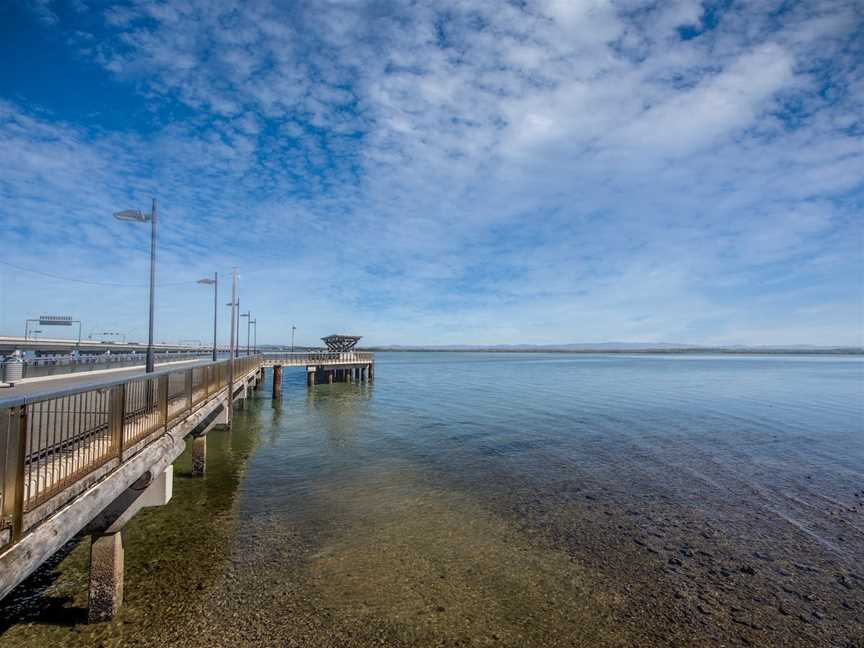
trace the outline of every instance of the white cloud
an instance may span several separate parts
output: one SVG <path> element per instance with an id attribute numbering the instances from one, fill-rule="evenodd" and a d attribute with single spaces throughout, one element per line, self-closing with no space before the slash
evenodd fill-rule
<path id="1" fill-rule="evenodd" d="M 792 77 L 792 57 L 778 45 L 768 44 L 745 53 L 715 76 L 702 80 L 695 88 L 675 94 L 648 109 L 611 138 L 613 143 L 632 149 L 646 148 L 656 153 L 688 153 L 716 142 L 717 138 L 741 128 L 753 125 L 756 117 L 767 107 L 767 103 L 779 90 L 787 87 Z"/>
<path id="2" fill-rule="evenodd" d="M 629 339 L 695 341 L 743 338 L 727 324 L 745 316 L 758 323 L 747 332 L 751 342 L 785 341 L 850 343 L 861 339 L 861 321 L 834 326 L 837 313 L 853 313 L 862 296 L 853 279 L 863 263 L 856 255 L 853 195 L 860 201 L 862 74 L 849 24 L 861 18 L 850 3 L 824 1 L 779 12 L 763 3 L 733 5 L 711 25 L 700 2 L 682 0 L 653 6 L 597 1 L 382 3 L 324 1 L 311 8 L 258 0 L 239 11 L 231 4 L 205 1 L 144 3 L 106 11 L 107 34 L 91 54 L 121 83 L 135 83 L 154 112 L 178 102 L 188 109 L 147 137 L 87 130 L 19 105 L 4 104 L 0 127 L 5 219 L 29 209 L 45 213 L 46 223 L 29 225 L 19 263 L 49 255 L 59 236 L 80 236 L 114 258 L 123 272 L 136 273 L 144 232 L 135 232 L 115 250 L 109 250 L 120 229 L 91 221 L 121 203 L 139 204 L 156 191 L 164 208 L 165 275 L 181 277 L 231 265 L 272 270 L 243 282 L 244 295 L 270 309 L 261 317 L 264 339 L 278 339 L 287 306 L 309 330 L 332 328 L 332 321 L 354 321 L 378 342 L 456 341 L 459 335 L 503 342 Z M 199 324 L 182 310 L 187 293 L 165 296 L 179 338 Z M 804 301 L 837 305 L 808 315 L 799 327 L 786 324 Z M 83 258 L 68 270 L 98 276 L 98 263 Z M 681 41 L 676 30 L 687 25 L 701 34 Z M 835 264 L 805 263 L 832 254 Z M 818 93 L 827 82 L 834 96 Z M 781 281 L 794 270 L 796 283 Z"/>

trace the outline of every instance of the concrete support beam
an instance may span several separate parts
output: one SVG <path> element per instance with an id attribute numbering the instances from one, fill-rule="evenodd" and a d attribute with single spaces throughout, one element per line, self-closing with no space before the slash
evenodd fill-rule
<path id="1" fill-rule="evenodd" d="M 331 370 L 324 370 L 326 371 L 327 381 L 328 384 L 333 384 L 334 380 L 334 376 L 335 370 L 329 369 Z"/>
<path id="2" fill-rule="evenodd" d="M 169 465 L 157 473 L 148 470 L 89 522 L 84 531 L 97 535 L 109 534 L 122 530 L 125 526 L 141 508 L 163 506 L 169 502 L 173 493 L 173 465 Z"/>
<path id="3" fill-rule="evenodd" d="M 353 368 L 348 368 L 344 369 L 345 380 L 348 384 L 353 382 Z"/>
<path id="4" fill-rule="evenodd" d="M 307 367 L 307 386 L 314 386 L 316 383 L 316 379 L 317 367 Z"/>
<path id="5" fill-rule="evenodd" d="M 166 505 L 170 500 L 173 490 L 173 466 L 169 465 L 155 477 L 148 471 L 125 491 L 90 523 L 86 530 L 91 531 L 91 557 L 88 602 L 88 623 L 108 621 L 119 611 L 123 601 L 124 575 L 124 538 L 123 533 L 125 526 L 141 508 Z"/>
<path id="6" fill-rule="evenodd" d="M 280 399 L 282 394 L 282 365 L 275 365 L 273 368 L 273 374 L 272 397 L 275 400 Z"/>
<path id="7" fill-rule="evenodd" d="M 198 436 L 194 436 L 192 442 L 192 474 L 197 477 L 204 476 L 206 469 L 207 436 L 203 434 Z"/>
<path id="8" fill-rule="evenodd" d="M 245 409 L 246 405 L 246 401 L 248 397 L 248 388 L 247 383 L 243 382 L 239 391 L 235 399 L 235 408 L 239 410 Z"/>
<path id="9" fill-rule="evenodd" d="M 119 610 L 123 601 L 124 575 L 124 533 L 122 529 L 116 532 L 101 534 L 92 534 L 91 539 L 91 555 L 88 608 L 88 623 L 95 623 L 111 620 Z"/>
<path id="10" fill-rule="evenodd" d="M 212 430 L 229 430 L 231 422 L 229 410 L 227 402 L 225 402 L 222 407 L 221 411 L 217 415 L 212 424 Z"/>

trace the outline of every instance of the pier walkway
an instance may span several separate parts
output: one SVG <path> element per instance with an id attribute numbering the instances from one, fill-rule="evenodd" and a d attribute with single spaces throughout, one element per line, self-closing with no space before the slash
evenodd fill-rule
<path id="1" fill-rule="evenodd" d="M 262 354 L 162 369 L 154 372 L 88 379 L 79 373 L 72 382 L 44 381 L 44 387 L 0 398 L 0 599 L 69 541 L 82 532 L 92 535 L 89 620 L 96 621 L 112 618 L 122 602 L 123 564 L 123 527 L 141 507 L 164 505 L 171 498 L 172 464 L 186 447 L 186 437 L 192 436 L 193 473 L 203 475 L 206 469 L 206 432 L 215 428 L 230 428 L 234 409 L 241 408 L 261 382 L 266 367 L 273 367 L 273 397 L 281 397 L 281 371 L 284 366 L 306 367 L 309 385 L 316 384 L 315 376 L 321 374 L 327 382 L 373 380 L 373 353 L 345 352 Z"/>

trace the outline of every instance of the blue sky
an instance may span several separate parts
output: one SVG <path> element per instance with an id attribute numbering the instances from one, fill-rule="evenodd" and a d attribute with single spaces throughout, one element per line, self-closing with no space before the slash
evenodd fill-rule
<path id="1" fill-rule="evenodd" d="M 158 197 L 160 221 L 157 340 L 208 339 L 213 295 L 193 280 L 239 267 L 241 306 L 259 320 L 259 342 L 286 341 L 294 323 L 301 343 L 335 331 L 363 334 L 369 344 L 542 343 L 629 341 L 723 344 L 864 344 L 864 4 L 854 1 L 522 0 L 247 2 L 241 11 L 223 0 L 99 3 L 89 0 L 9 0 L 0 6 L 0 219 L 0 332 L 21 335 L 25 318 L 45 314 L 69 314 L 84 320 L 84 332 L 122 331 L 135 340 L 145 337 L 148 228 L 111 219 L 117 208 L 148 208 L 150 196 Z"/>

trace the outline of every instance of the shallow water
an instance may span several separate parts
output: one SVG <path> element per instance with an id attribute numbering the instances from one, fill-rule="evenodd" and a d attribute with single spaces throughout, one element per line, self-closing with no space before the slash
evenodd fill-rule
<path id="1" fill-rule="evenodd" d="M 182 479 L 171 504 L 132 521 L 128 546 L 127 610 L 116 622 L 93 628 L 79 625 L 86 595 L 86 542 L 47 569 L 2 612 L 13 623 L 0 642 L 18 645 L 102 643 L 202 645 L 778 645 L 861 645 L 864 629 L 864 420 L 864 361 L 849 357 L 378 353 L 375 384 L 305 387 L 302 371 L 285 371 L 283 401 L 273 403 L 266 384 L 220 451 L 208 453 L 230 469 L 209 471 L 205 480 Z M 171 565 L 148 573 L 153 560 Z M 203 495 L 209 487 L 220 495 L 212 500 Z"/>

